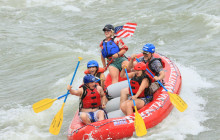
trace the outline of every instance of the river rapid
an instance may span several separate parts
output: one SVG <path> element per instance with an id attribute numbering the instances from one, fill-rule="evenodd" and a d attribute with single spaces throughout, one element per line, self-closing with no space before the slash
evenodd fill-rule
<path id="1" fill-rule="evenodd" d="M 129 49 L 126 55 L 129 56 L 135 53 L 141 52 L 141 47 L 147 43 L 153 43 L 156 47 L 156 51 L 167 56 L 178 66 L 182 75 L 182 89 L 180 95 L 183 100 L 188 104 L 188 109 L 182 113 L 174 108 L 168 117 L 155 127 L 148 130 L 148 134 L 142 138 L 132 137 L 126 139 L 131 140 L 143 140 L 147 139 L 152 140 L 220 140 L 220 112 L 218 108 L 220 97 L 220 77 L 218 72 L 220 71 L 220 29 L 220 2 L 217 0 L 172 1 L 166 0 L 153 0 L 155 1 L 143 0 L 129 1 L 123 0 L 119 1 L 115 0 L 37 0 L 0 0 L 0 140 L 57 140 L 66 139 L 68 127 L 78 107 L 78 97 L 70 95 L 67 99 L 64 109 L 64 117 L 62 127 L 59 135 L 55 136 L 49 133 L 49 128 L 53 118 L 60 109 L 63 103 L 63 99 L 56 101 L 49 109 L 37 114 L 33 112 L 32 105 L 44 98 L 55 98 L 66 93 L 66 87 L 70 82 L 78 61 L 78 57 L 83 57 L 72 86 L 76 89 L 82 82 L 83 72 L 86 68 L 87 61 L 94 59 L 101 64 L 99 43 L 105 38 L 102 29 L 106 24 L 112 24 L 115 26 L 123 25 L 128 22 L 137 23 L 136 31 L 132 37 L 123 39 Z"/>

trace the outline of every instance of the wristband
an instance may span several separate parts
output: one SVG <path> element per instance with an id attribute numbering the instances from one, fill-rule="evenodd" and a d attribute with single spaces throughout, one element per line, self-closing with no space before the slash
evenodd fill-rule
<path id="1" fill-rule="evenodd" d="M 117 53 L 118 55 L 118 57 L 120 57 L 119 53 Z"/>

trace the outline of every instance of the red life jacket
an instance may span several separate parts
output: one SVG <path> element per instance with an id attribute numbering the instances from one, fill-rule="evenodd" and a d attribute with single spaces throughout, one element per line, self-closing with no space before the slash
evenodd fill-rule
<path id="1" fill-rule="evenodd" d="M 159 58 L 152 58 L 151 60 L 146 63 L 146 68 L 155 76 L 159 76 L 159 73 L 158 73 L 152 69 L 151 65 L 155 60 L 159 60 L 164 68 L 164 65 L 161 59 Z M 146 71 L 146 73 L 149 77 L 151 80 L 151 82 L 155 82 L 154 78 Z"/>
<path id="2" fill-rule="evenodd" d="M 83 94 L 81 98 L 80 106 L 80 110 L 82 108 L 97 108 L 101 106 L 101 97 L 98 91 L 97 92 L 97 88 L 93 89 L 94 90 L 89 89 L 86 85 L 82 85 L 83 89 Z"/>
<path id="3" fill-rule="evenodd" d="M 105 69 L 100 67 L 99 68 L 96 75 L 94 75 L 100 79 L 101 72 L 102 73 L 104 73 Z M 83 72 L 86 74 L 90 74 L 88 69 Z M 101 80 L 97 82 L 99 86 L 100 85 L 101 85 Z"/>
<path id="4" fill-rule="evenodd" d="M 131 86 L 132 90 L 132 93 L 135 95 L 138 91 L 142 82 L 142 81 L 144 78 L 148 78 L 149 82 L 149 86 L 151 82 L 151 81 L 148 75 L 144 74 L 143 76 L 138 77 L 135 75 L 130 81 Z M 147 97 L 149 92 L 148 93 L 149 89 L 150 88 L 145 88 L 141 93 L 139 96 L 141 98 Z M 131 94 L 130 89 L 129 87 L 129 92 L 131 96 Z"/>

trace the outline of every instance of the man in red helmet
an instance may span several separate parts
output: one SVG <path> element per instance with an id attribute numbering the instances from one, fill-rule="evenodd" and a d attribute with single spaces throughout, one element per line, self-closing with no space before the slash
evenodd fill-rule
<path id="1" fill-rule="evenodd" d="M 145 73 L 146 67 L 145 63 L 141 62 L 140 62 L 136 64 L 134 68 L 135 71 L 130 73 L 128 73 L 129 78 L 131 78 L 130 82 L 133 94 L 135 95 L 133 96 L 128 99 L 128 96 L 131 95 L 129 87 L 125 88 L 121 90 L 120 105 L 120 107 L 122 111 L 125 115 L 129 115 L 133 113 L 133 109 L 134 105 L 132 100 L 130 99 L 134 99 L 136 104 L 137 109 L 141 109 L 144 105 L 150 102 L 153 98 L 153 97 L 149 92 L 149 86 L 151 82 L 151 81 L 148 75 Z M 123 67 L 123 69 L 121 72 L 120 76 L 124 78 L 126 78 L 125 67 Z"/>

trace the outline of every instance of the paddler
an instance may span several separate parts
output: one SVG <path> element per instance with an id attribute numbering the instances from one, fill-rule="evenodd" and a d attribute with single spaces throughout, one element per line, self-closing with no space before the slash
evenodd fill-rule
<path id="1" fill-rule="evenodd" d="M 107 118 L 107 117 L 103 109 L 104 109 L 106 104 L 105 99 L 104 101 L 105 96 L 104 92 L 101 86 L 96 85 L 96 79 L 93 75 L 89 74 L 88 74 L 84 76 L 83 80 L 84 84 L 77 90 L 72 89 L 72 86 L 68 85 L 66 89 L 70 91 L 70 94 L 75 95 L 80 97 L 79 110 L 79 115 L 80 119 L 83 123 L 88 124 L 94 122 L 103 120 Z"/>

